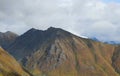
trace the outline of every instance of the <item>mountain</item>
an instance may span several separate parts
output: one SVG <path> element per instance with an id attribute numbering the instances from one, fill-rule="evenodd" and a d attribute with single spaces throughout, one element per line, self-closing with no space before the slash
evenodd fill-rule
<path id="1" fill-rule="evenodd" d="M 12 32 L 8 31 L 4 33 L 0 32 L 0 46 L 2 46 L 4 48 L 8 47 L 16 38 L 17 36 L 18 38 L 18 35 Z"/>
<path id="2" fill-rule="evenodd" d="M 100 42 L 100 40 L 95 37 L 91 37 L 93 38 L 89 38 L 89 39 Z"/>
<path id="3" fill-rule="evenodd" d="M 30 76 L 19 64 L 16 60 L 5 51 L 0 47 L 0 76 Z"/>
<path id="4" fill-rule="evenodd" d="M 120 62 L 119 48 L 118 50 L 116 49 L 120 46 L 114 46 L 109 44 L 105 44 L 101 42 L 99 42 L 89 39 L 85 39 L 74 35 L 69 32 L 66 31 L 59 28 L 57 28 L 51 27 L 44 31 L 32 28 L 22 35 L 16 38 L 16 40 L 7 48 L 6 48 L 8 52 L 14 56 L 19 62 L 33 74 L 36 76 L 42 76 L 40 75 L 47 76 L 120 76 L 119 73 L 120 75 L 119 63 L 117 62 Z"/>
<path id="5" fill-rule="evenodd" d="M 108 42 L 104 42 L 104 43 L 116 45 L 119 45 L 120 43 L 119 41 L 106 41 Z"/>
<path id="6" fill-rule="evenodd" d="M 95 37 L 90 37 L 92 38 L 88 38 L 94 40 L 95 41 L 102 42 L 106 44 L 119 45 L 120 43 L 119 41 L 104 41 L 100 40 Z"/>

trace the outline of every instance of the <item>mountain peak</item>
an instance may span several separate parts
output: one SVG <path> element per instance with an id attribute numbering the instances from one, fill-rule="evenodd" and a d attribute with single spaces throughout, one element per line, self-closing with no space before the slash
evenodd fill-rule
<path id="1" fill-rule="evenodd" d="M 73 34 L 60 28 L 51 27 L 47 29 L 46 32 L 50 33 L 48 34 L 53 34 L 55 36 L 63 36 L 61 37 L 65 36 L 64 37 L 72 35 Z"/>
<path id="2" fill-rule="evenodd" d="M 60 30 L 60 28 L 50 27 L 46 30 L 40 30 L 35 28 L 31 28 L 31 29 L 27 31 L 33 31 L 31 32 L 38 31 L 43 31 L 54 30 Z"/>
<path id="3" fill-rule="evenodd" d="M 7 33 L 12 33 L 14 32 L 8 31 L 4 32 Z"/>
<path id="4" fill-rule="evenodd" d="M 52 30 L 53 31 L 57 31 L 61 30 L 64 31 L 60 28 L 50 27 L 47 29 L 47 31 Z"/>
<path id="5" fill-rule="evenodd" d="M 3 34 L 10 35 L 14 35 L 18 36 L 18 35 L 10 31 L 8 31 Z"/>
<path id="6" fill-rule="evenodd" d="M 27 31 L 29 32 L 33 32 L 38 31 L 38 29 L 32 28 L 29 30 Z"/>
<path id="7" fill-rule="evenodd" d="M 40 37 L 42 36 L 43 38 L 43 34 L 46 38 L 46 36 L 49 37 L 54 36 L 54 37 L 59 35 L 60 37 L 60 35 L 63 36 L 64 35 L 65 37 L 65 34 L 69 34 L 70 33 L 60 28 L 50 27 L 46 30 L 41 30 L 33 28 L 32 28 L 22 35 L 29 35 L 30 33 L 31 36 L 35 35 L 33 36 L 37 35 L 35 36 Z"/>
<path id="8" fill-rule="evenodd" d="M 50 27 L 47 29 L 57 29 L 54 27 Z"/>
<path id="9" fill-rule="evenodd" d="M 5 31 L 7 32 L 0 32 L 0 35 L 7 35 L 5 36 L 13 35 L 18 36 L 18 35 L 10 31 Z"/>

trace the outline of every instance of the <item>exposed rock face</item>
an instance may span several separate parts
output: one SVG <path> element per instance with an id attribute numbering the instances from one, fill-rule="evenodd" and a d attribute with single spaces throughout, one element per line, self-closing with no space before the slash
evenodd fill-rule
<path id="1" fill-rule="evenodd" d="M 47 30 L 43 31 L 34 29 L 32 29 L 22 35 L 15 40 L 7 50 L 8 51 L 19 61 L 20 61 L 22 65 L 23 65 L 31 72 L 35 75 L 55 76 L 119 76 L 119 75 L 115 70 L 112 65 L 113 64 L 115 64 L 112 61 L 113 55 L 115 51 L 115 46 L 98 42 L 88 39 L 81 38 L 74 35 L 68 32 L 58 28 L 54 28 L 52 27 Z"/>
<path id="2" fill-rule="evenodd" d="M 25 72 L 26 71 L 22 69 L 22 68 L 16 60 L 6 52 L 0 47 L 0 76 L 31 76 L 29 74 Z"/>
<path id="3" fill-rule="evenodd" d="M 16 38 L 17 36 L 18 38 L 18 35 L 9 31 L 8 31 L 4 33 L 0 32 L 0 46 L 4 47 L 2 48 L 7 48 Z"/>
<path id="4" fill-rule="evenodd" d="M 16 39 L 9 47 L 9 48 L 6 49 L 12 54 L 15 55 L 15 58 L 19 59 L 17 60 L 21 59 L 26 56 L 31 55 L 31 53 L 32 53 L 40 49 L 41 46 L 45 43 L 49 44 L 48 43 L 49 40 L 50 44 L 51 42 L 52 44 L 57 36 L 57 33 L 61 32 L 59 31 L 64 32 L 60 30 L 63 30 L 61 29 L 56 29 L 51 27 L 50 29 L 49 27 L 49 29 L 45 31 L 37 30 L 33 28 L 29 30 L 29 31 L 17 38 Z"/>

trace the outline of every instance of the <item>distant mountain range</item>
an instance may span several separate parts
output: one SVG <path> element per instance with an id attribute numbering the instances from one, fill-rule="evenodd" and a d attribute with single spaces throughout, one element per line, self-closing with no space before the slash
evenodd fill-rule
<path id="1" fill-rule="evenodd" d="M 5 40 L 3 39 L 7 39 L 9 40 L 9 38 L 5 38 L 7 37 L 3 38 L 0 39 L 0 40 L 5 42 L 0 45 L 3 46 L 5 50 L 7 50 L 11 55 L 15 57 L 18 62 L 29 72 L 34 76 L 120 76 L 120 45 L 113 45 L 101 42 L 98 40 L 94 38 L 95 39 L 87 39 L 79 37 L 69 32 L 59 28 L 58 28 L 51 27 L 46 30 L 40 30 L 32 28 L 23 34 L 19 36 L 17 35 L 11 39 L 10 40 L 10 42 L 8 45 L 4 45 L 2 44 L 8 42 L 7 40 L 4 41 Z M 20 75 L 23 76 L 25 75 Z"/>
<path id="2" fill-rule="evenodd" d="M 120 44 L 120 42 L 118 41 L 104 41 L 100 40 L 95 37 L 91 37 L 93 38 L 89 38 L 95 41 L 103 42 L 103 43 L 116 45 Z"/>
<path id="3" fill-rule="evenodd" d="M 4 33 L 0 32 L 0 44 L 3 48 L 7 48 L 18 36 L 18 35 L 12 32 L 8 31 Z"/>

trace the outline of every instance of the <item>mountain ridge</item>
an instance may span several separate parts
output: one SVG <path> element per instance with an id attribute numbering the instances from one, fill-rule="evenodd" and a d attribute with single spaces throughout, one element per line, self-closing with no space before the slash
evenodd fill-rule
<path id="1" fill-rule="evenodd" d="M 59 28 L 57 28 L 51 27 L 46 30 L 42 31 L 43 30 L 37 30 L 33 28 L 28 31 L 22 35 L 17 38 L 16 39 L 9 47 L 10 48 L 6 48 L 8 52 L 14 56 L 21 64 L 33 74 L 36 76 L 37 75 L 56 76 L 119 76 L 118 71 L 119 71 L 118 66 L 117 71 L 115 68 L 117 67 L 111 64 L 116 64 L 117 63 L 112 63 L 114 60 L 115 62 L 119 60 L 119 58 L 114 59 L 115 54 L 114 53 L 115 51 L 116 45 L 114 46 L 109 44 L 105 44 L 101 42 L 99 42 L 89 39 L 82 38 L 75 35 L 71 33 L 66 31 Z"/>

